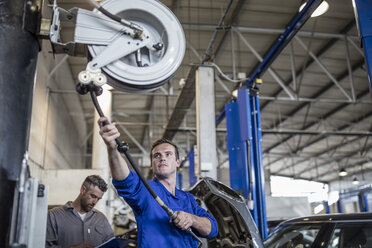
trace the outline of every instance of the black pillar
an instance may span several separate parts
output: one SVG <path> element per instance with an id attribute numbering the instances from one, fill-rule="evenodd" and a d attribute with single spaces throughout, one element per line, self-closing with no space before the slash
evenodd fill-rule
<path id="1" fill-rule="evenodd" d="M 0 247 L 8 247 L 11 223 L 11 213 L 17 209 L 12 209 L 15 187 L 20 175 L 21 166 L 22 160 L 26 150 L 29 136 L 29 129 L 34 81 L 37 57 L 39 49 L 38 42 L 34 35 L 24 29 L 24 19 L 30 21 L 24 16 L 27 8 L 25 0 L 0 0 L 0 202 Z"/>

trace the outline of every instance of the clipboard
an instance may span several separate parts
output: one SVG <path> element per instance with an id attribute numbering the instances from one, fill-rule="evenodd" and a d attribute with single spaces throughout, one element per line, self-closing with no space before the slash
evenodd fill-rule
<path id="1" fill-rule="evenodd" d="M 103 243 L 98 246 L 94 247 L 97 248 L 123 248 L 134 241 L 135 240 L 127 239 L 123 239 L 118 237 L 114 237 L 109 240 Z"/>

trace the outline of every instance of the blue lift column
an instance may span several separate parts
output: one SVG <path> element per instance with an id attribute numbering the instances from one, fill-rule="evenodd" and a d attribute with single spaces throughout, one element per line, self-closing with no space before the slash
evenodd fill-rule
<path id="1" fill-rule="evenodd" d="M 255 221 L 263 239 L 267 238 L 267 229 L 263 166 L 262 162 L 261 131 L 260 115 L 256 84 L 279 54 L 296 34 L 323 0 L 308 0 L 304 8 L 295 16 L 287 27 L 264 57 L 260 64 L 257 66 L 246 82 L 246 87 L 239 90 L 237 102 L 233 102 L 226 104 L 225 109 L 218 116 L 216 120 L 217 125 L 222 120 L 224 115 L 226 117 L 227 135 L 229 154 L 231 187 L 237 190 L 241 190 L 246 198 L 251 209 L 252 216 Z"/>
<path id="2" fill-rule="evenodd" d="M 264 173 L 262 159 L 262 147 L 261 126 L 259 114 L 259 107 L 256 89 L 248 89 L 244 87 L 239 90 L 237 101 L 231 102 L 225 105 L 227 133 L 227 139 L 229 152 L 230 172 L 230 183 L 232 188 L 242 192 L 247 202 L 249 208 L 263 239 L 267 238 L 267 226 L 264 181 Z"/>
<path id="3" fill-rule="evenodd" d="M 369 212 L 369 208 L 367 195 L 366 192 L 360 191 L 358 194 L 359 207 L 361 212 Z"/>
<path id="4" fill-rule="evenodd" d="M 372 0 L 353 0 L 354 10 L 356 18 L 358 28 L 360 35 L 362 39 L 362 45 L 364 50 L 366 63 L 368 71 L 370 86 L 370 91 L 372 95 L 372 60 L 372 17 Z"/>
<path id="5" fill-rule="evenodd" d="M 184 185 L 184 181 L 183 168 L 179 168 L 177 172 L 176 183 L 176 187 L 179 189 L 183 189 Z"/>
<path id="6" fill-rule="evenodd" d="M 339 199 L 337 202 L 337 207 L 338 213 L 343 213 L 344 212 L 342 198 L 341 200 L 341 195 Z"/>
<path id="7" fill-rule="evenodd" d="M 253 172 L 254 168 L 252 166 L 253 160 L 251 155 L 253 151 L 251 145 L 252 141 L 251 130 L 251 124 L 249 112 L 246 110 L 240 115 L 241 109 L 245 106 L 239 96 L 240 101 L 233 101 L 225 105 L 227 136 L 227 142 L 229 154 L 230 187 L 241 193 L 244 197 L 254 220 L 257 223 L 258 218 L 255 205 L 253 199 L 255 199 L 254 181 Z M 241 89 L 240 91 L 244 91 L 247 89 Z"/>
<path id="8" fill-rule="evenodd" d="M 256 185 L 255 189 L 256 193 L 256 197 L 258 220 L 258 227 L 262 237 L 266 239 L 268 235 L 268 230 L 266 212 L 265 187 L 265 182 L 264 167 L 262 157 L 262 134 L 261 127 L 260 114 L 258 94 L 258 89 L 251 87 L 249 90 L 249 95 L 252 125 L 252 145 L 253 151 L 252 156 L 254 161 L 253 164 L 255 175 L 254 173 Z"/>
<path id="9" fill-rule="evenodd" d="M 188 154 L 189 166 L 189 185 L 190 187 L 194 185 L 197 181 L 198 179 L 195 174 L 195 161 L 194 157 L 195 157 L 194 149 L 191 149 Z"/>
<path id="10" fill-rule="evenodd" d="M 328 201 L 324 201 L 323 203 L 324 205 L 326 214 L 330 214 L 331 212 L 331 211 Z"/>

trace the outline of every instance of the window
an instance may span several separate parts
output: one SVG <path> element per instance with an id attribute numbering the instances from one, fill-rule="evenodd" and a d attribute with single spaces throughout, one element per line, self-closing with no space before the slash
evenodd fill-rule
<path id="1" fill-rule="evenodd" d="M 320 226 L 296 225 L 292 225 L 280 230 L 278 230 L 265 241 L 265 248 L 285 248 L 289 247 L 294 248 L 310 248 L 314 241 L 320 229 Z"/>
<path id="2" fill-rule="evenodd" d="M 334 231 L 329 243 L 328 248 L 365 248 L 372 247 L 372 223 L 361 223 L 359 224 L 347 224 L 337 225 Z"/>

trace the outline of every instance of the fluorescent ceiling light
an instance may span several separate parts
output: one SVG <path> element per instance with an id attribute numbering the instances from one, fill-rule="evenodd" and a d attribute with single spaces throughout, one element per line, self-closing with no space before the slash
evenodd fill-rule
<path id="1" fill-rule="evenodd" d="M 316 17 L 321 15 L 325 13 L 329 8 L 329 4 L 325 1 L 324 0 L 312 14 L 311 17 Z M 299 11 L 299 12 L 304 8 L 307 3 L 307 1 L 306 1 L 300 6 Z"/>
<path id="2" fill-rule="evenodd" d="M 236 90 L 233 90 L 232 95 L 235 99 L 236 98 L 238 97 L 238 89 L 234 89 Z"/>
<path id="3" fill-rule="evenodd" d="M 339 171 L 339 176 L 343 177 L 347 175 L 348 174 L 346 170 L 343 168 Z"/>

